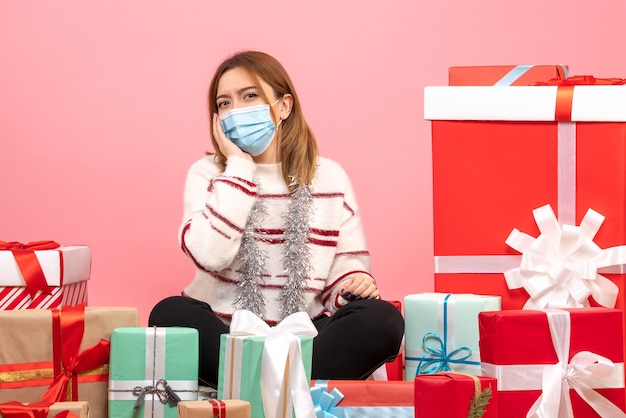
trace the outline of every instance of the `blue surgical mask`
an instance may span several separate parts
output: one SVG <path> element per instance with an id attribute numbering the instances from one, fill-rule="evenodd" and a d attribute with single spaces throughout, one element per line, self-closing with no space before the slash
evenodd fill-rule
<path id="1" fill-rule="evenodd" d="M 220 116 L 222 128 L 226 136 L 243 151 L 253 156 L 257 156 L 264 152 L 270 145 L 275 135 L 277 127 L 272 120 L 270 112 L 271 105 L 266 104 L 233 109 Z M 272 106 L 278 102 L 278 99 Z"/>

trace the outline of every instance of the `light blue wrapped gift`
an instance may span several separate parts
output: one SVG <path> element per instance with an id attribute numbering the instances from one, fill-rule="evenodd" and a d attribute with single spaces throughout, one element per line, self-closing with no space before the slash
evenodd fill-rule
<path id="1" fill-rule="evenodd" d="M 492 296 L 468 294 L 421 293 L 406 296 L 404 300 L 405 328 L 405 380 L 411 381 L 419 374 L 428 374 L 451 371 L 476 375 L 481 375 L 479 344 L 478 313 L 482 311 L 491 311 L 500 310 L 501 301 L 499 296 Z"/>

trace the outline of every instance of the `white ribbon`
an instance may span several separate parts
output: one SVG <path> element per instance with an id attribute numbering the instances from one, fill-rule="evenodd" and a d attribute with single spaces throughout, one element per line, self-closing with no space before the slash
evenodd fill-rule
<path id="1" fill-rule="evenodd" d="M 265 336 L 261 369 L 262 382 L 261 387 L 264 413 L 266 418 L 278 418 L 291 417 L 294 409 L 296 417 L 308 418 L 315 416 L 313 404 L 309 389 L 309 383 L 302 360 L 300 341 L 297 335 L 315 337 L 318 333 L 307 313 L 299 312 L 290 315 L 273 328 L 251 312 L 246 310 L 239 310 L 234 312 L 230 327 L 230 336 Z"/>
<path id="2" fill-rule="evenodd" d="M 542 393 L 527 413 L 527 418 L 574 418 L 573 409 L 569 392 L 573 388 L 580 396 L 586 402 L 602 417 L 618 418 L 626 416 L 619 408 L 592 388 L 599 381 L 612 375 L 614 366 L 611 360 L 591 352 L 582 351 L 573 356 L 568 364 L 570 344 L 571 321 L 569 312 L 562 310 L 556 310 L 547 309 L 546 313 L 553 344 L 558 360 L 557 364 L 544 366 L 542 384 Z"/>
<path id="3" fill-rule="evenodd" d="M 618 287 L 606 277 L 598 274 L 598 270 L 604 267 L 614 266 L 626 263 L 626 245 L 602 249 L 592 241 L 604 220 L 604 216 L 592 209 L 588 210 L 579 226 L 567 225 L 560 226 L 549 204 L 533 210 L 533 215 L 541 233 L 536 239 L 514 228 L 505 243 L 522 254 L 520 266 L 504 272 L 507 285 L 510 289 L 524 288 L 530 296 L 523 309 L 564 308 L 589 307 L 589 295 L 602 306 L 611 308 L 615 306 L 618 291 Z"/>

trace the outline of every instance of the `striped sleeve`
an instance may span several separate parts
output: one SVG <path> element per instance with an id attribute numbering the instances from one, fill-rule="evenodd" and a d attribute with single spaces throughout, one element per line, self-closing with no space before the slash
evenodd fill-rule
<path id="1" fill-rule="evenodd" d="M 241 158 L 231 158 L 225 171 L 222 174 L 210 155 L 192 165 L 188 173 L 184 190 L 183 221 L 179 233 L 181 248 L 199 268 L 209 271 L 218 271 L 225 268 L 231 264 L 238 251 L 248 215 L 254 202 L 257 192 L 257 185 L 250 180 L 255 172 L 255 164 Z"/>

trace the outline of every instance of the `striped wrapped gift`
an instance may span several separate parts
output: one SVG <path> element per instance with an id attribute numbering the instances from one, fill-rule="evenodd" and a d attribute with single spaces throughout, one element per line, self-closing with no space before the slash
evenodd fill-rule
<path id="1" fill-rule="evenodd" d="M 41 309 L 56 308 L 62 306 L 74 306 L 80 303 L 87 303 L 87 284 L 90 277 L 91 267 L 91 249 L 87 246 L 62 246 L 52 241 L 42 241 L 25 244 L 0 241 L 0 310 Z"/>

